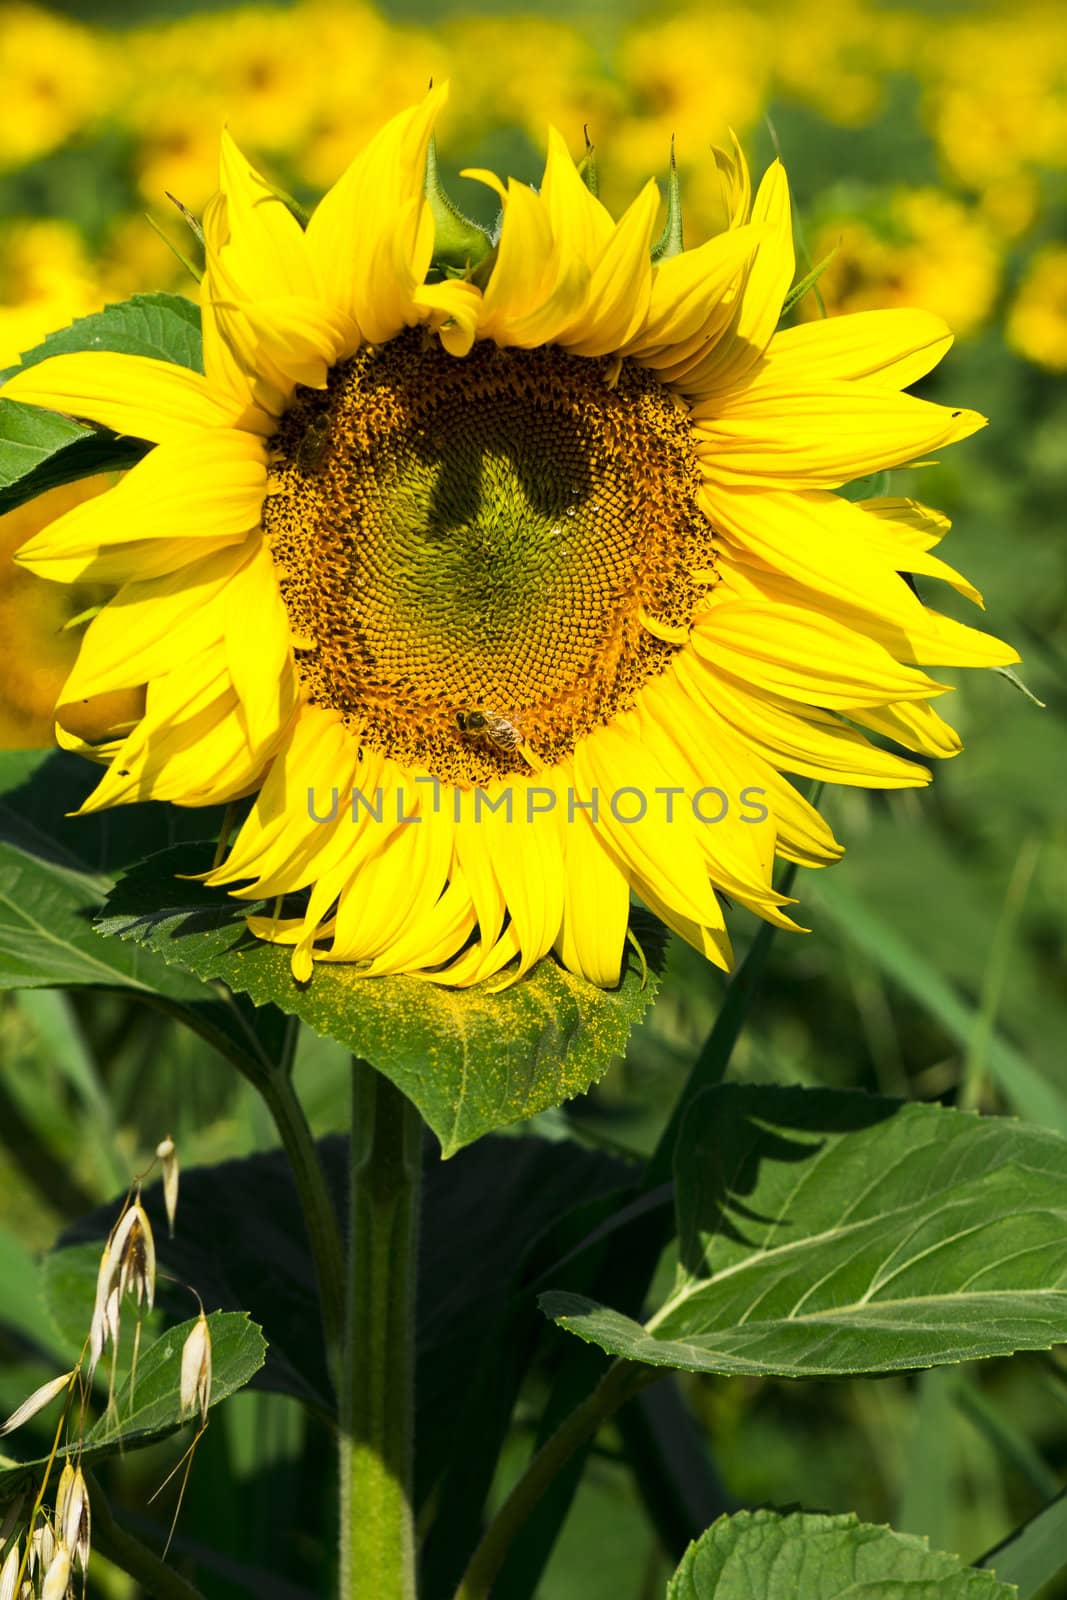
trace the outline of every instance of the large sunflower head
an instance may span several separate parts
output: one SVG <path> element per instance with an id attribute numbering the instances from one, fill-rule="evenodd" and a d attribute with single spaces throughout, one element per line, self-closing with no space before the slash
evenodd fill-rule
<path id="1" fill-rule="evenodd" d="M 730 961 L 720 894 L 783 926 L 792 926 L 770 881 L 775 856 L 815 867 L 842 853 L 829 828 L 786 774 L 878 788 L 926 783 L 928 769 L 886 747 L 945 757 L 960 744 L 930 703 L 943 689 L 922 666 L 1008 664 L 1011 649 L 924 607 L 901 572 L 935 575 L 977 599 L 967 582 L 930 552 L 948 524 L 914 500 L 851 500 L 835 492 L 850 480 L 924 456 L 973 432 L 984 419 L 903 394 L 949 347 L 948 329 L 923 311 L 869 312 L 778 330 L 794 267 L 787 180 L 776 162 L 753 195 L 740 154 L 720 156 L 729 228 L 685 251 L 671 226 L 654 249 L 660 198 L 652 180 L 618 220 L 597 200 L 554 130 L 540 188 L 478 172 L 502 202 L 498 237 L 477 270 L 436 269 L 434 211 L 424 185 L 438 90 L 385 126 L 303 226 L 224 135 L 219 189 L 204 217 L 208 261 L 202 287 L 204 374 L 145 357 L 91 352 L 55 357 L 15 376 L 5 394 L 100 422 L 155 446 L 110 493 L 72 509 L 24 546 L 20 559 L 45 577 L 120 585 L 89 628 L 57 713 L 61 741 L 108 764 L 87 810 L 151 797 L 194 806 L 254 797 L 216 881 L 246 899 L 301 895 L 252 928 L 292 947 L 294 975 L 306 981 L 316 960 L 356 962 L 365 973 L 416 972 L 459 986 L 527 968 L 548 952 L 600 986 L 618 980 L 632 893 L 716 963 Z M 143 686 L 143 714 L 91 748 L 71 732 L 80 701 Z"/>

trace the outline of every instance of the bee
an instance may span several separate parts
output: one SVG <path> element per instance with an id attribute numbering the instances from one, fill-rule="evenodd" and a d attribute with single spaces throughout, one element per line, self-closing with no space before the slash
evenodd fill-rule
<path id="1" fill-rule="evenodd" d="M 296 460 L 296 467 L 305 475 L 310 475 L 320 464 L 329 441 L 332 425 L 329 413 L 324 411 L 315 414 L 309 422 L 299 445 Z"/>
<path id="2" fill-rule="evenodd" d="M 509 754 L 519 750 L 523 742 L 521 733 L 509 720 L 486 710 L 471 708 L 456 712 L 456 722 L 460 732 L 473 741 L 484 739 L 501 751 Z"/>

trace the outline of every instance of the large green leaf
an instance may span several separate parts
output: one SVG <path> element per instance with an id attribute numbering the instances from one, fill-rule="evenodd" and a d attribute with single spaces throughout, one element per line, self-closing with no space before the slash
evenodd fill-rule
<path id="1" fill-rule="evenodd" d="M 41 466 L 47 460 L 87 434 L 86 428 L 67 417 L 5 399 L 0 399 L 0 489 L 4 489 Z"/>
<path id="2" fill-rule="evenodd" d="M 105 429 L 85 427 L 65 416 L 10 400 L 0 399 L 0 516 L 49 489 L 101 472 L 126 469 L 142 458 L 147 447 L 137 441 L 122 438 Z"/>
<path id="3" fill-rule="evenodd" d="M 77 433 L 35 461 L 9 438 L 0 438 L 0 516 L 51 489 L 101 473 L 122 471 L 137 464 L 147 452 L 147 446 L 103 428 L 88 429 L 77 427 Z M 46 418 L 67 428 L 75 425 L 53 414 L 9 401 L 0 401 L 0 412 L 7 406 L 22 413 L 23 417 Z M 20 421 L 19 430 L 25 433 L 27 425 Z M 0 430 L 6 426 L 0 418 Z"/>
<path id="4" fill-rule="evenodd" d="M 104 1414 L 85 1435 L 80 1445 L 70 1440 L 83 1465 L 91 1465 L 108 1456 L 154 1443 L 182 1426 L 179 1402 L 182 1345 L 195 1325 L 195 1318 L 170 1329 L 140 1355 L 132 1397 L 129 1380 L 118 1390 L 114 1409 Z M 263 1364 L 267 1348 L 260 1329 L 242 1312 L 213 1312 L 208 1318 L 212 1350 L 211 1407 L 246 1385 Z M 11 1499 L 32 1483 L 39 1482 L 48 1458 L 0 1466 L 0 1504 Z"/>
<path id="5" fill-rule="evenodd" d="M 195 1000 L 205 997 L 203 986 L 187 978 L 180 982 L 153 952 L 119 945 L 102 937 L 92 926 L 92 913 L 103 904 L 106 884 L 86 874 L 43 861 L 0 841 L 0 988 L 90 986 L 119 987 L 153 993 L 166 990 L 173 998 Z"/>
<path id="6" fill-rule="evenodd" d="M 757 1595 L 794 1600 L 1011 1600 L 1016 1591 L 993 1576 L 964 1566 L 957 1556 L 930 1549 L 924 1540 L 860 1522 L 855 1516 L 796 1513 L 784 1516 L 764 1509 L 722 1518 L 688 1549 L 668 1586 L 667 1600 L 753 1600 Z"/>
<path id="7" fill-rule="evenodd" d="M 172 293 L 138 294 L 124 302 L 109 305 L 99 312 L 77 319 L 67 327 L 49 334 L 41 343 L 21 355 L 19 368 L 7 370 L 2 376 L 10 376 L 12 371 L 33 366 L 56 355 L 85 351 L 95 351 L 137 355 L 170 362 L 203 372 L 200 310 L 194 302 Z"/>
<path id="8" fill-rule="evenodd" d="M 101 769 L 86 758 L 53 750 L 0 750 L 0 838 L 33 856 L 110 882 L 127 867 L 145 857 L 184 840 L 201 840 L 217 835 L 226 808 L 186 808 L 151 802 L 123 806 L 81 816 L 75 815 L 101 777 Z"/>
<path id="9" fill-rule="evenodd" d="M 109 898 L 106 912 L 97 922 L 100 930 L 139 943 L 202 979 L 220 979 L 258 1004 L 273 1003 L 368 1060 L 413 1101 L 440 1141 L 446 1157 L 490 1130 L 521 1120 L 585 1091 L 624 1049 L 629 1032 L 654 995 L 655 977 L 644 982 L 632 961 L 616 991 L 602 991 L 567 972 L 549 958 L 503 992 L 453 991 L 410 977 L 361 978 L 351 965 L 319 965 L 309 985 L 297 985 L 291 977 L 288 950 L 256 940 L 243 927 L 247 913 L 269 914 L 270 907 L 238 902 L 187 879 L 211 865 L 208 857 L 187 847 L 161 853 L 129 873 Z"/>
<path id="10" fill-rule="evenodd" d="M 147 445 L 100 427 L 86 427 L 64 415 L 7 400 L 0 400 L 0 515 L 50 489 L 97 473 L 126 470 L 143 458 Z M 19 367 L 0 372 L 0 381 L 16 371 L 65 353 L 91 351 L 138 355 L 203 371 L 199 308 L 193 302 L 174 294 L 139 295 L 74 322 L 69 326 L 48 335 L 41 343 L 22 355 Z"/>
<path id="11" fill-rule="evenodd" d="M 647 1327 L 583 1297 L 549 1293 L 540 1303 L 548 1316 L 611 1353 L 655 1365 L 716 1372 L 812 1377 L 918 1368 L 1045 1347 L 1067 1339 L 1067 1140 L 1024 1124 L 847 1092 L 721 1085 L 698 1098 L 683 1129 L 676 1158 L 676 1192 L 681 1259 L 678 1289 Z"/>
<path id="12" fill-rule="evenodd" d="M 136 805 L 83 817 L 68 815 L 79 807 L 95 783 L 95 768 L 84 759 L 52 752 L 0 752 L 0 989 L 88 986 L 123 988 L 174 1012 L 249 1075 L 257 1078 L 284 1056 L 289 1019 L 274 1007 L 258 1007 L 219 985 L 202 983 L 149 950 L 136 950 L 100 936 L 91 923 L 116 875 L 144 854 L 220 826 L 221 810 L 192 810 L 157 804 Z"/>

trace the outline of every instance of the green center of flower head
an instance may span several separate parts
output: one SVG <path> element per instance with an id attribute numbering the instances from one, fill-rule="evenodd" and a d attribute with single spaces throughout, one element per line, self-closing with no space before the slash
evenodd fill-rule
<path id="1" fill-rule="evenodd" d="M 312 702 L 341 711 L 364 742 L 451 783 L 472 784 L 563 759 L 579 739 L 632 702 L 643 684 L 669 664 L 712 577 L 711 529 L 694 501 L 699 478 L 684 412 L 650 373 L 624 362 L 613 386 L 606 364 L 546 347 L 525 352 L 479 342 L 465 359 L 455 359 L 413 331 L 336 366 L 325 393 L 300 389 L 274 440 L 274 475 L 263 518 L 296 644 L 299 675 Z"/>

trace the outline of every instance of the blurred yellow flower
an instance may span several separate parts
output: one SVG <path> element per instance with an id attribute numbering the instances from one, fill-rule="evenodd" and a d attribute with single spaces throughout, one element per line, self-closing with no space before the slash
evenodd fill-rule
<path id="1" fill-rule="evenodd" d="M 886 210 L 875 220 L 854 216 L 827 222 L 816 231 L 809 246 L 815 262 L 837 250 L 818 284 L 826 306 L 831 312 L 856 311 L 888 305 L 919 306 L 944 318 L 959 336 L 974 332 L 988 319 L 997 293 L 1000 270 L 999 253 L 984 222 L 974 211 L 940 190 L 900 189 L 891 196 Z M 797 308 L 800 317 L 810 320 L 820 315 L 814 296 L 808 295 Z"/>
<path id="2" fill-rule="evenodd" d="M 1011 347 L 1035 364 L 1054 371 L 1067 370 L 1067 245 L 1056 243 L 1039 250 L 1030 263 L 1017 295 L 1007 315 L 1006 336 Z"/>
<path id="3" fill-rule="evenodd" d="M 784 7 L 778 20 L 777 42 L 773 57 L 776 90 L 815 108 L 829 123 L 856 127 L 872 120 L 884 106 L 886 74 L 905 66 L 922 19 L 915 14 L 880 6 L 875 14 L 864 0 L 800 0 L 797 5 Z"/>
<path id="4" fill-rule="evenodd" d="M 628 185 L 645 172 L 664 169 L 672 137 L 688 189 L 689 167 L 704 168 L 710 141 L 721 141 L 731 127 L 742 133 L 763 112 L 776 48 L 772 21 L 744 7 L 730 5 L 686 12 L 633 29 L 623 40 L 618 68 L 630 107 L 612 138 L 612 164 L 620 168 Z"/>
<path id="5" fill-rule="evenodd" d="M 110 480 L 100 477 L 54 489 L 0 517 L 0 559 L 5 575 L 0 591 L 0 630 L 6 646 L 0 654 L 0 745 L 6 748 L 47 746 L 53 742 L 54 705 L 77 654 L 80 639 L 73 631 L 63 631 L 65 622 L 92 601 L 85 585 L 68 590 L 38 583 L 11 562 L 15 550 L 54 519 L 109 487 Z"/>
<path id="6" fill-rule="evenodd" d="M 1063 167 L 1067 150 L 1067 35 L 1059 8 L 1039 0 L 1024 1 L 1001 10 L 987 9 L 979 16 L 941 19 L 928 29 L 917 67 L 926 82 L 925 115 L 947 169 L 955 178 L 976 189 L 1012 177 L 1027 166 Z"/>
<path id="7" fill-rule="evenodd" d="M 72 224 L 60 220 L 14 219 L 0 231 L 0 367 L 11 366 L 49 332 L 100 307 L 103 301 L 82 235 Z"/>
<path id="8" fill-rule="evenodd" d="M 356 0 L 309 0 L 295 10 L 302 33 L 302 48 L 313 72 L 306 137 L 299 147 L 297 165 L 301 177 L 318 192 L 329 186 L 339 169 L 348 164 L 394 108 L 430 80 L 448 76 L 448 56 L 441 37 L 413 28 L 392 28 L 375 9 Z M 234 134 L 240 136 L 243 125 L 239 117 L 231 119 Z"/>
<path id="9" fill-rule="evenodd" d="M 101 37 L 90 30 L 30 4 L 0 4 L 0 170 L 25 163 L 54 149 L 90 120 L 106 111 L 109 76 L 106 47 Z"/>

